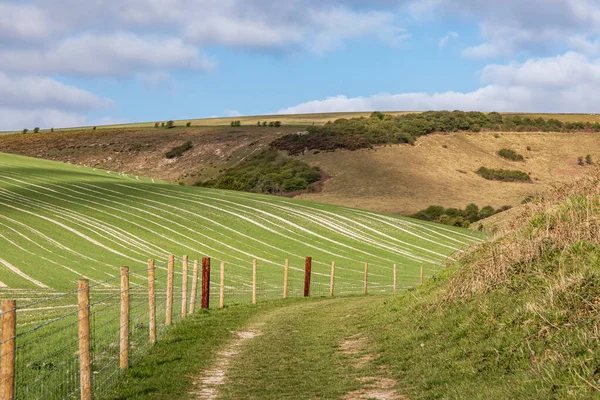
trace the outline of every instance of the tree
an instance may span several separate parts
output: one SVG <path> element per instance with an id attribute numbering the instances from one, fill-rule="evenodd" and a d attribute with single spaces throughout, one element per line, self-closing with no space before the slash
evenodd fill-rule
<path id="1" fill-rule="evenodd" d="M 191 126 L 191 122 L 187 122 L 186 125 L 186 127 L 190 127 Z"/>
<path id="2" fill-rule="evenodd" d="M 154 127 L 157 128 L 159 127 L 159 122 L 155 122 Z"/>
<path id="3" fill-rule="evenodd" d="M 276 124 L 272 121 L 270 122 L 269 123 L 269 127 L 274 127 L 275 125 Z"/>
<path id="4" fill-rule="evenodd" d="M 166 127 L 169 129 L 171 129 L 175 127 L 174 122 L 173 120 L 169 120 L 168 122 L 167 120 Z"/>
<path id="5" fill-rule="evenodd" d="M 263 127 L 265 127 L 269 124 L 268 123 L 267 121 L 263 121 L 262 124 Z"/>
<path id="6" fill-rule="evenodd" d="M 282 124 L 281 121 L 275 121 L 275 127 L 281 127 Z"/>
<path id="7" fill-rule="evenodd" d="M 52 132 L 54 132 L 54 128 L 53 127 L 49 130 Z"/>
<path id="8" fill-rule="evenodd" d="M 165 126 L 165 122 L 162 122 L 161 125 L 161 127 L 164 127 Z"/>
<path id="9" fill-rule="evenodd" d="M 261 127 L 259 126 L 261 126 L 261 122 L 259 120 L 257 123 L 257 126 Z"/>
<path id="10" fill-rule="evenodd" d="M 27 134 L 28 133 L 28 129 L 26 128 L 24 128 L 22 132 L 23 134 Z"/>
<path id="11" fill-rule="evenodd" d="M 91 129 L 95 131 L 97 127 L 95 126 Z"/>
<path id="12" fill-rule="evenodd" d="M 37 134 L 38 132 L 39 134 L 40 128 L 39 127 L 35 127 L 33 131 L 33 132 Z"/>

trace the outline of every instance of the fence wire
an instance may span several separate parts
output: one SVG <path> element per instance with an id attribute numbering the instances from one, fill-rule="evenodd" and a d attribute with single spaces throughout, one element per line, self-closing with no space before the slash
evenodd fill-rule
<path id="1" fill-rule="evenodd" d="M 14 379 L 15 399 L 34 400 L 74 399 L 80 397 L 78 289 L 46 298 L 32 298 L 27 304 L 18 304 L 16 311 L 18 324 L 15 336 L 0 340 L 0 359 L 15 355 L 14 376 L 1 375 L 0 379 Z M 95 282 L 89 286 L 90 303 L 89 307 L 90 327 L 89 335 L 93 398 L 100 399 L 108 396 L 121 374 L 121 303 L 123 293 L 119 285 L 120 276 L 115 276 L 101 282 Z M 129 366 L 136 365 L 151 348 L 148 268 L 129 270 L 129 289 L 126 293 L 129 301 L 129 358 Z M 224 305 L 249 304 L 253 298 L 253 262 L 225 264 L 222 287 L 220 261 L 213 260 L 211 265 L 209 305 L 212 309 L 220 307 L 221 293 L 223 293 Z M 182 259 L 175 259 L 173 278 L 172 324 L 176 324 L 193 310 L 200 311 L 202 299 L 202 263 L 199 259 L 197 269 L 194 260 L 189 260 L 187 272 L 183 274 Z M 420 284 L 421 269 L 397 266 L 395 287 L 391 266 L 369 265 L 367 288 L 368 294 L 392 294 Z M 284 297 L 284 260 L 280 262 L 256 262 L 256 302 L 262 302 Z M 168 328 L 167 319 L 168 263 L 156 263 L 154 273 L 156 338 L 160 342 Z M 337 297 L 364 294 L 364 266 L 335 264 L 334 293 Z M 331 266 L 321 261 L 312 264 L 310 291 L 312 297 L 330 296 Z M 290 262 L 288 270 L 287 297 L 304 297 L 305 271 L 304 262 Z M 435 267 L 428 266 L 424 276 L 432 276 Z M 5 344 L 14 339 L 15 348 L 7 350 Z"/>

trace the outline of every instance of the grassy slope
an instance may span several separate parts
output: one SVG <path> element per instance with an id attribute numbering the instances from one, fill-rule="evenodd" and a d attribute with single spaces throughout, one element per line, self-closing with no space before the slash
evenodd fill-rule
<path id="1" fill-rule="evenodd" d="M 299 290 L 304 256 L 311 255 L 315 261 L 315 290 L 324 289 L 331 259 L 338 263 L 340 291 L 358 289 L 364 261 L 370 261 L 374 290 L 390 288 L 392 264 L 398 263 L 402 284 L 409 286 L 417 278 L 419 265 L 424 265 L 430 275 L 451 252 L 479 239 L 476 233 L 358 210 L 282 198 L 154 183 L 150 180 L 11 155 L 0 155 L 0 234 L 2 282 L 10 289 L 39 289 L 44 286 L 57 290 L 72 289 L 79 278 L 88 277 L 93 283 L 117 274 L 120 264 L 142 269 L 148 257 L 164 260 L 168 254 L 188 254 L 192 260 L 207 255 L 227 262 L 228 285 L 241 290 L 249 282 L 252 258 L 258 258 L 260 283 L 263 296 L 281 287 L 283 260 L 290 259 L 293 290 Z M 25 276 L 10 271 L 10 265 L 19 269 Z"/>
<path id="2" fill-rule="evenodd" d="M 222 398 L 306 398 L 307 393 L 322 398 L 332 398 L 356 387 L 356 381 L 347 378 L 360 378 L 367 374 L 388 373 L 396 380 L 398 392 L 412 399 L 564 399 L 591 399 L 600 396 L 600 345 L 598 341 L 600 300 L 600 171 L 595 176 L 548 194 L 540 201 L 526 207 L 507 230 L 461 259 L 457 264 L 445 270 L 422 289 L 411 291 L 395 298 L 359 298 L 292 305 L 289 313 L 261 314 L 268 319 L 263 335 L 249 343 L 234 362 Z M 354 375 L 348 370 L 348 361 L 336 351 L 341 340 L 357 334 L 371 340 L 378 356 L 374 362 L 380 367 Z M 185 397 L 193 380 L 178 380 L 180 396 Z"/>

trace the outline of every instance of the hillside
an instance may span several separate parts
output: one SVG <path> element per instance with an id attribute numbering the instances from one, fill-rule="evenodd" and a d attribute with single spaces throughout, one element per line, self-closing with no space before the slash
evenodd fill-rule
<path id="1" fill-rule="evenodd" d="M 596 399 L 600 392 L 600 345 L 598 341 L 600 302 L 600 169 L 595 169 L 589 176 L 549 191 L 533 202 L 514 209 L 511 224 L 484 244 L 473 248 L 456 262 L 452 262 L 423 288 L 413 289 L 396 297 L 380 296 L 312 300 L 303 302 L 265 304 L 258 308 L 238 308 L 197 317 L 170 334 L 170 342 L 148 356 L 121 381 L 114 399 L 130 396 L 157 399 L 167 394 L 177 399 L 211 390 L 217 398 L 253 397 L 271 399 L 287 398 L 402 399 Z M 179 355 L 176 365 L 187 373 L 174 376 L 162 365 L 171 358 L 172 351 Z M 189 345 L 204 355 L 200 358 L 186 355 Z M 216 330 L 233 332 L 225 338 L 214 334 Z M 248 336 L 242 341 L 234 332 L 246 332 Z M 207 340 L 217 348 L 201 346 Z M 223 354 L 228 354 L 226 363 L 222 362 Z"/>
<path id="2" fill-rule="evenodd" d="M 317 193 L 296 194 L 299 198 L 390 213 L 411 214 L 434 204 L 462 208 L 470 203 L 498 208 L 504 205 L 518 206 L 525 197 L 543 192 L 554 184 L 585 174 L 589 167 L 578 165 L 578 158 L 590 154 L 592 160 L 600 160 L 600 135 L 586 132 L 552 133 L 521 132 L 516 133 L 479 133 L 435 134 L 419 137 L 414 145 L 382 145 L 370 150 L 323 152 L 313 151 L 293 158 L 321 168 L 327 180 Z M 0 138 L 0 151 L 66 162 L 189 184 L 214 179 L 227 168 L 234 167 L 266 148 L 275 139 L 304 128 L 285 125 L 279 128 L 249 126 L 235 127 L 178 127 L 174 129 L 107 129 L 91 131 L 56 132 L 52 134 L 7 136 Z M 530 174 L 534 183 L 510 183 L 485 180 L 474 172 L 481 167 L 521 170 Z M 167 159 L 164 153 L 188 141 L 193 144 L 193 148 L 177 158 Z M 496 153 L 503 148 L 509 148 L 524 156 L 524 162 L 508 161 Z"/>
<path id="3" fill-rule="evenodd" d="M 394 263 L 398 264 L 401 283 L 409 286 L 418 278 L 420 264 L 430 276 L 449 255 L 469 244 L 478 242 L 481 236 L 469 231 L 359 210 L 284 198 L 164 184 L 148 179 L 0 153 L 0 244 L 3 250 L 0 261 L 2 291 L 34 290 L 38 293 L 72 289 L 77 279 L 84 277 L 94 283 L 118 274 L 121 264 L 143 269 L 148 258 L 163 260 L 170 254 L 188 254 L 192 260 L 207 256 L 227 262 L 231 287 L 242 291 L 250 280 L 252 259 L 256 258 L 261 266 L 261 296 L 269 296 L 269 288 L 280 287 L 284 259 L 289 259 L 293 268 L 294 290 L 300 290 L 304 257 L 311 255 L 315 259 L 316 285 L 327 282 L 330 262 L 335 259 L 338 265 L 340 291 L 356 289 L 362 276 L 363 262 L 370 262 L 373 290 L 387 291 L 391 282 L 391 268 Z M 131 279 L 144 279 L 143 275 Z"/>

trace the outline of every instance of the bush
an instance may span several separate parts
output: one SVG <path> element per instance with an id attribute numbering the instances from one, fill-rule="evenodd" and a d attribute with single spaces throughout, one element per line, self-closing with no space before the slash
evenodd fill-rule
<path id="1" fill-rule="evenodd" d="M 257 126 L 261 127 L 259 126 L 261 126 L 261 122 L 259 120 L 257 123 Z"/>
<path id="2" fill-rule="evenodd" d="M 263 127 L 266 127 L 268 123 L 267 121 L 263 121 L 262 124 Z"/>
<path id="3" fill-rule="evenodd" d="M 274 124 L 275 127 L 281 127 L 282 124 L 281 121 L 275 121 Z"/>
<path id="4" fill-rule="evenodd" d="M 453 226 L 464 227 L 469 227 L 470 224 L 512 208 L 509 206 L 504 206 L 496 210 L 490 206 L 486 206 L 480 209 L 476 204 L 468 204 L 464 210 L 453 208 L 446 208 L 436 205 L 430 206 L 426 209 L 420 211 L 411 216 L 418 219 L 440 223 Z"/>
<path id="5" fill-rule="evenodd" d="M 226 171 L 216 179 L 204 182 L 199 182 L 195 185 L 224 189 L 263 193 L 277 194 L 309 189 L 313 183 L 321 180 L 321 173 L 319 167 L 312 167 L 303 162 L 283 156 L 274 150 L 264 150 L 255 156 Z"/>
<path id="6" fill-rule="evenodd" d="M 499 150 L 497 154 L 501 157 L 512 161 L 524 161 L 524 157 L 521 155 L 510 149 L 504 148 L 500 150 Z"/>
<path id="7" fill-rule="evenodd" d="M 182 156 L 185 152 L 193 148 L 193 145 L 191 141 L 188 141 L 183 144 L 172 149 L 166 153 L 165 152 L 165 157 L 169 159 L 170 159 Z"/>
<path id="8" fill-rule="evenodd" d="M 586 154 L 585 160 L 586 164 L 591 165 L 593 164 L 592 158 L 590 154 L 588 154 L 587 156 Z"/>
<path id="9" fill-rule="evenodd" d="M 165 127 L 165 122 L 162 122 L 161 125 L 161 127 Z"/>
<path id="10" fill-rule="evenodd" d="M 231 121 L 230 126 L 233 127 L 240 127 L 242 125 L 240 120 L 234 120 L 236 121 Z"/>
<path id="11" fill-rule="evenodd" d="M 28 133 L 28 129 L 26 128 L 25 127 L 22 131 L 22 134 L 27 134 Z"/>
<path id="12" fill-rule="evenodd" d="M 91 129 L 95 131 L 97 127 L 95 126 Z"/>
<path id="13" fill-rule="evenodd" d="M 54 132 L 54 128 L 52 127 L 50 130 L 50 132 Z"/>
<path id="14" fill-rule="evenodd" d="M 33 131 L 33 132 L 37 134 L 38 132 L 39 134 L 40 128 L 39 127 L 35 127 Z"/>
<path id="15" fill-rule="evenodd" d="M 191 122 L 187 122 L 186 125 L 186 127 L 190 127 L 191 126 Z"/>
<path id="16" fill-rule="evenodd" d="M 157 128 L 159 127 L 159 122 L 155 122 L 154 127 Z"/>
<path id="17" fill-rule="evenodd" d="M 522 171 L 516 170 L 490 169 L 482 167 L 475 172 L 484 178 L 484 179 L 491 180 L 507 182 L 532 182 L 530 176 L 526 173 Z"/>
<path id="18" fill-rule="evenodd" d="M 168 122 L 167 120 L 166 127 L 167 129 L 171 129 L 175 127 L 174 121 L 173 120 L 169 120 Z"/>
<path id="19" fill-rule="evenodd" d="M 582 156 L 579 156 L 578 159 L 578 165 L 581 166 L 585 166 L 584 160 Z"/>

